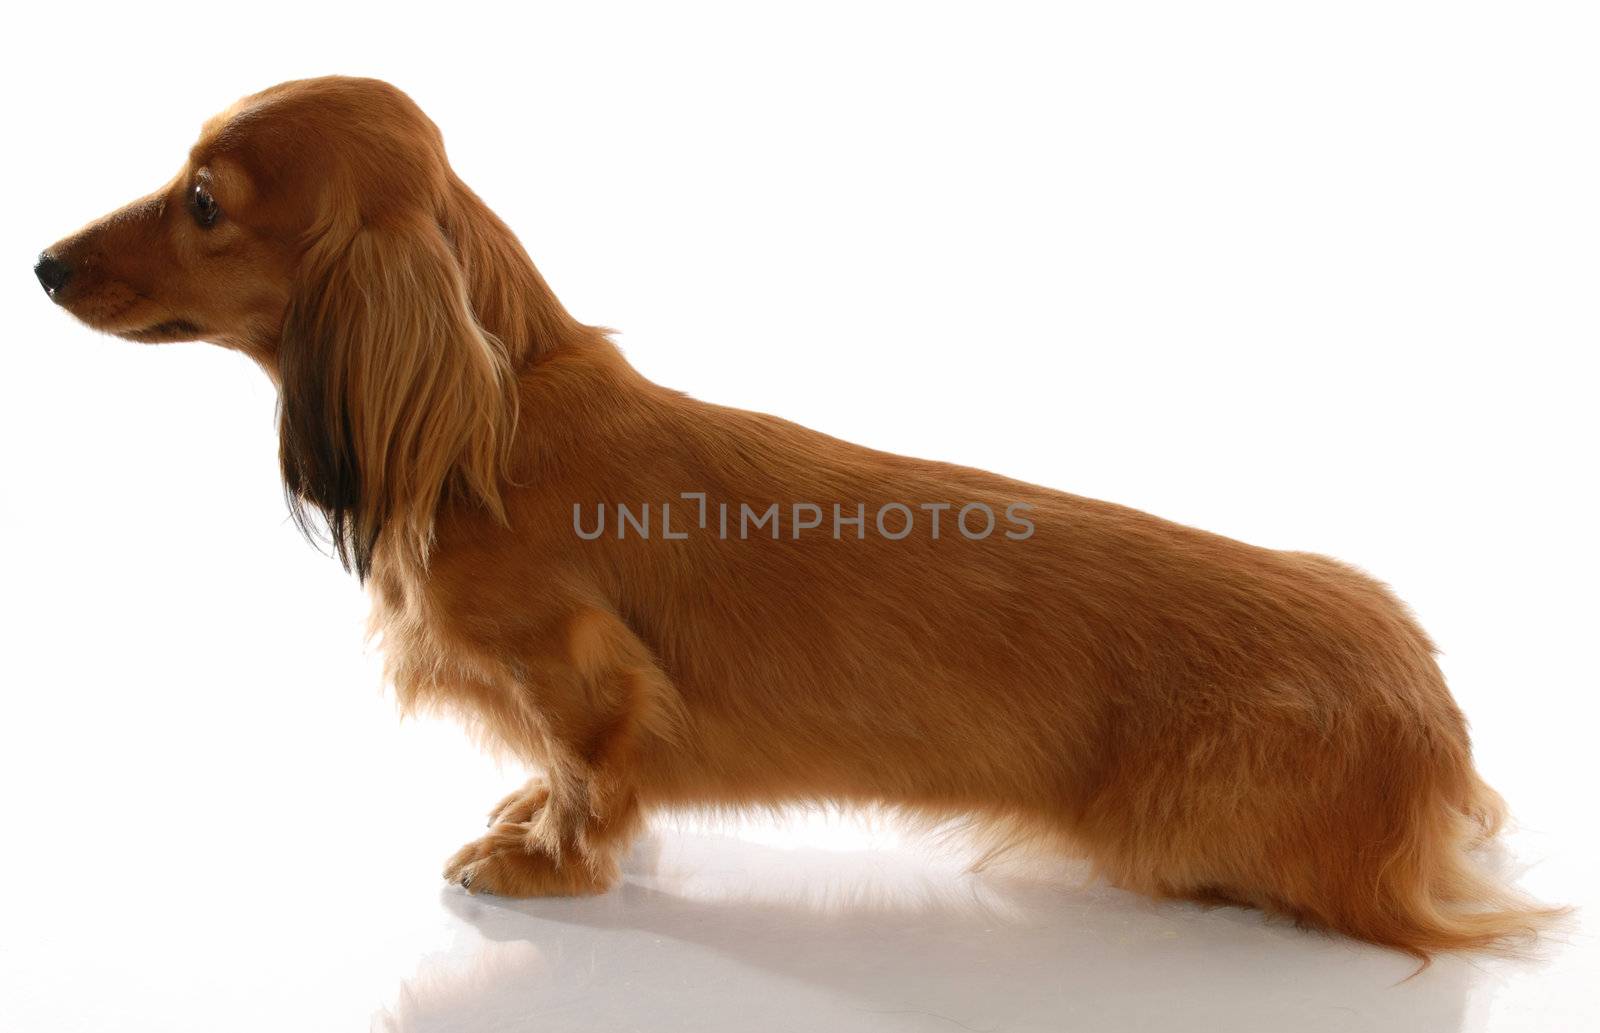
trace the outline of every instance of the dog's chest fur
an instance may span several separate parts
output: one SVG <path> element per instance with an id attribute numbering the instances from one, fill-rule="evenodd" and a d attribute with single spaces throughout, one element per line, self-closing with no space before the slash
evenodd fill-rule
<path id="1" fill-rule="evenodd" d="M 498 647 L 493 635 L 472 633 L 473 617 L 456 608 L 423 566 L 386 551 L 376 555 L 368 590 L 372 605 L 368 628 L 383 654 L 385 679 L 393 686 L 402 712 L 443 711 L 465 722 L 487 745 L 507 751 L 527 761 L 538 762 L 544 751 L 544 728 L 527 687 L 524 664 Z"/>

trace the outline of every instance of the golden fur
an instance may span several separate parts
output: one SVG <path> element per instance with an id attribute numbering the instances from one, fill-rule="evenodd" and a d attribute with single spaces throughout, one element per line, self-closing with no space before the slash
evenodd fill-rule
<path id="1" fill-rule="evenodd" d="M 279 383 L 283 473 L 293 507 L 370 586 L 390 676 L 404 707 L 448 708 L 545 773 L 495 807 L 491 831 L 452 858 L 445 875 L 476 892 L 524 895 L 601 892 L 617 880 L 617 860 L 650 808 L 822 801 L 887 804 L 924 817 L 967 816 L 1005 838 L 1047 840 L 1083 851 L 1116 883 L 1151 895 L 1250 904 L 1424 957 L 1441 949 L 1503 947 L 1553 913 L 1522 901 L 1477 870 L 1466 848 L 1498 825 L 1502 805 L 1474 773 L 1467 731 L 1420 628 L 1381 584 L 1329 558 L 1264 550 L 1116 506 L 959 467 L 878 453 L 766 416 L 701 403 L 642 379 L 600 330 L 574 321 L 551 293 L 513 235 L 449 169 L 438 130 L 402 92 L 374 80 L 328 78 L 283 84 L 243 100 L 210 123 L 171 184 L 50 248 L 39 269 L 55 300 L 92 326 L 141 341 L 209 339 L 249 354 Z M 694 491 L 716 505 L 877 512 L 886 504 L 950 504 L 942 537 L 923 519 L 901 540 L 879 534 L 718 536 L 705 523 L 679 539 L 618 525 L 592 540 L 575 533 L 574 509 L 670 504 L 678 527 L 693 525 Z M 1034 533 L 973 539 L 954 531 L 958 507 L 981 503 L 998 513 L 1024 503 Z"/>

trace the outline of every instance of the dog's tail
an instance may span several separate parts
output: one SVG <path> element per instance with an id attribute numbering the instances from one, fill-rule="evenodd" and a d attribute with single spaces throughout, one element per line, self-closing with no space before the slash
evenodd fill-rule
<path id="1" fill-rule="evenodd" d="M 1332 925 L 1361 938 L 1404 951 L 1426 963 L 1435 952 L 1469 950 L 1514 954 L 1525 952 L 1541 931 L 1570 910 L 1536 903 L 1506 886 L 1469 851 L 1501 827 L 1505 811 L 1499 796 L 1470 771 L 1467 792 L 1450 806 L 1439 807 L 1437 796 L 1399 827 L 1405 830 L 1376 855 L 1377 890 L 1342 894 L 1345 905 Z"/>
<path id="2" fill-rule="evenodd" d="M 1504 827 L 1507 816 L 1507 807 L 1501 795 L 1485 783 L 1474 771 L 1471 775 L 1468 789 L 1462 810 L 1477 828 L 1476 842 L 1486 842 L 1494 838 Z"/>

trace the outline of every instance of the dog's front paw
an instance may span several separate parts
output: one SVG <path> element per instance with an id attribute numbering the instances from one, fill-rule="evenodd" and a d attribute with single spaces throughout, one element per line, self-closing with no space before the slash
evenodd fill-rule
<path id="1" fill-rule="evenodd" d="M 616 879 L 615 865 L 605 861 L 599 864 L 576 853 L 561 859 L 555 858 L 538 846 L 528 823 L 499 823 L 486 835 L 466 845 L 449 860 L 443 873 L 446 880 L 460 885 L 471 894 L 486 893 L 510 897 L 589 895 L 604 892 Z"/>

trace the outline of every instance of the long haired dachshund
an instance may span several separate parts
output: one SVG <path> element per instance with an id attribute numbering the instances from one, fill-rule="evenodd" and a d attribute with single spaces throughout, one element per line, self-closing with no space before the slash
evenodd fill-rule
<path id="1" fill-rule="evenodd" d="M 449 860 L 444 875 L 471 891 L 517 896 L 601 893 L 619 879 L 619 859 L 653 808 L 762 806 L 804 801 L 887 805 L 923 819 L 966 818 L 1001 844 L 1043 841 L 1085 854 L 1115 884 L 1155 896 L 1251 905 L 1425 958 L 1437 950 L 1506 947 L 1556 912 L 1518 898 L 1475 867 L 1467 849 L 1497 829 L 1503 805 L 1474 772 L 1466 723 L 1443 682 L 1429 639 L 1383 585 L 1327 557 L 1257 548 L 1130 510 L 974 470 L 871 451 L 769 416 L 708 405 L 644 380 L 600 329 L 577 322 L 554 296 L 513 234 L 451 170 L 437 128 L 403 92 L 373 79 L 327 78 L 285 83 L 244 99 L 206 124 L 180 173 L 165 186 L 45 250 L 35 272 L 51 298 L 91 327 L 142 343 L 207 339 L 253 358 L 278 385 L 282 472 L 291 511 L 369 586 L 389 676 L 403 707 L 455 711 L 492 743 L 545 770 L 494 808 L 490 831 Z"/>

